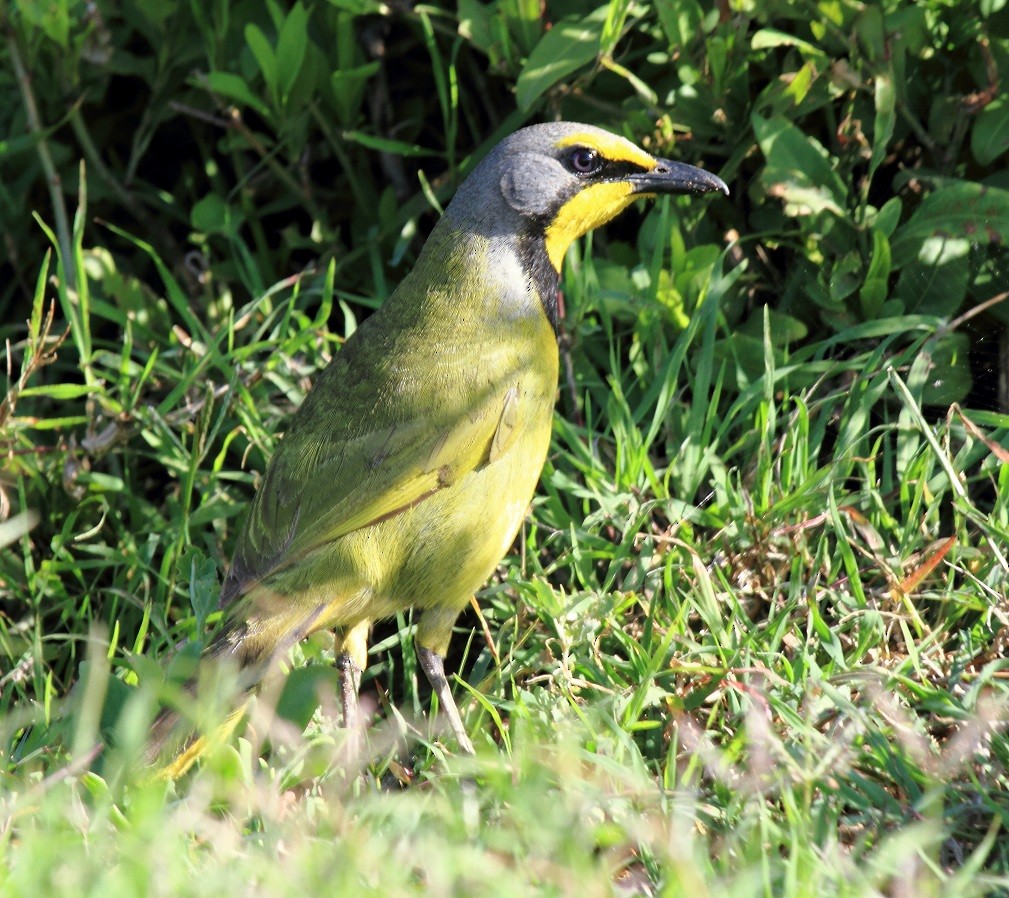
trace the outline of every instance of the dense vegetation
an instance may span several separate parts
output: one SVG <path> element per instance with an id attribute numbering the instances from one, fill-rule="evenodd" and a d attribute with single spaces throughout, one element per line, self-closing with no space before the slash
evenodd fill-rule
<path id="1" fill-rule="evenodd" d="M 752 895 L 1009 894 L 1006 649 L 1009 618 L 1009 252 L 1009 9 L 1003 0 L 553 2 L 463 0 L 446 6 L 358 1 L 12 0 L 0 9 L 0 336 L 7 341 L 8 385 L 0 400 L 0 889 L 3 895 L 572 894 Z M 378 629 L 363 690 L 377 709 L 361 770 L 345 761 L 328 639 L 314 638 L 291 653 L 291 674 L 260 697 L 249 728 L 176 788 L 151 781 L 135 760 L 165 678 L 190 660 L 216 622 L 217 589 L 256 479 L 316 373 L 404 275 L 453 188 L 495 141 L 525 123 L 554 118 L 588 121 L 622 133 L 655 153 L 705 165 L 729 182 L 732 196 L 646 205 L 571 250 L 564 277 L 564 365 L 550 459 L 528 525 L 455 638 L 456 693 L 479 756 L 461 759 L 427 718 L 429 693 L 417 677 L 408 616 Z M 228 683 L 209 683 L 194 715 L 209 726 L 228 706 Z"/>

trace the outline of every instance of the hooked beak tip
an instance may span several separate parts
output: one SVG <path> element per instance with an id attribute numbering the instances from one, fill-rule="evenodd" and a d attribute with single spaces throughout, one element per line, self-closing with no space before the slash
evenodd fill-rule
<path id="1" fill-rule="evenodd" d="M 652 193 L 667 194 L 682 193 L 699 194 L 718 192 L 728 196 L 729 189 L 725 182 L 716 175 L 703 169 L 685 163 L 664 159 L 658 159 L 655 168 L 634 178 L 635 191 L 641 193 Z"/>

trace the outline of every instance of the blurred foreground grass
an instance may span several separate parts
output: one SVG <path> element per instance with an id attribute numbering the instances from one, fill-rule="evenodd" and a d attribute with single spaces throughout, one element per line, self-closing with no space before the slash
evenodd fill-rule
<path id="1" fill-rule="evenodd" d="M 478 747 L 476 760 L 446 756 L 418 685 L 406 618 L 377 641 L 364 687 L 379 710 L 360 765 L 349 764 L 337 720 L 330 645 L 320 636 L 292 652 L 292 675 L 266 689 L 241 742 L 224 746 L 176 792 L 137 767 L 137 754 L 164 683 L 156 658 L 214 625 L 220 549 L 253 476 L 223 461 L 235 442 L 255 472 L 335 340 L 305 307 L 338 303 L 330 276 L 289 283 L 224 316 L 190 314 L 185 340 L 169 319 L 124 317 L 124 349 L 89 351 L 88 396 L 115 452 L 87 448 L 57 469 L 47 452 L 23 455 L 43 475 L 63 474 L 49 489 L 82 496 L 41 560 L 26 532 L 3 554 L 4 579 L 39 609 L 30 626 L 3 626 L 3 650 L 15 663 L 5 675 L 0 735 L 8 757 L 0 778 L 3 894 L 158 895 L 337 893 L 770 895 L 983 894 L 1008 882 L 1005 720 L 1009 712 L 1003 667 L 1009 469 L 1000 456 L 1008 422 L 996 413 L 922 411 L 938 320 L 921 317 L 866 324 L 790 353 L 775 346 L 771 316 L 765 317 L 763 370 L 751 374 L 725 356 L 719 305 L 741 273 L 715 258 L 698 285 L 696 311 L 684 329 L 671 328 L 647 297 L 662 260 L 633 269 L 645 299 L 603 285 L 607 274 L 589 250 L 571 258 L 565 284 L 573 349 L 550 461 L 523 540 L 481 597 L 484 619 L 456 636 L 464 717 Z M 226 678 L 210 680 L 192 711 L 195 724 L 210 728 L 231 706 Z M 57 352 L 70 353 L 114 311 L 78 303 L 75 330 Z M 44 268 L 25 354 L 45 352 Z M 16 402 L 76 395 L 73 385 L 24 383 Z M 102 253 L 81 251 L 78 284 L 107 276 Z M 37 664 L 66 638 L 77 639 L 72 669 Z M 71 597 L 82 582 L 114 602 L 77 606 Z M 14 414 L 8 426 L 24 442 L 40 423 Z M 144 367 L 133 361 L 140 333 L 155 344 Z M 151 477 L 170 487 L 168 502 L 149 504 Z M 22 508 L 38 508 L 43 489 L 21 485 Z M 676 228 L 674 204 L 650 213 Z M 100 737 L 113 747 L 95 760 Z"/>
<path id="2" fill-rule="evenodd" d="M 210 4 L 15 2 L 0 7 L 1 337 L 10 342 L 0 418 L 0 896 L 372 895 L 955 896 L 1009 894 L 1005 641 L 1009 616 L 1009 418 L 1003 413 L 1009 222 L 1005 82 L 1009 6 L 999 2 L 637 3 L 512 3 L 407 4 L 218 2 Z M 335 709 L 331 645 L 321 636 L 293 650 L 288 673 L 260 695 L 248 729 L 175 788 L 153 781 L 135 760 L 155 708 L 215 625 L 218 580 L 265 462 L 317 372 L 409 266 L 423 231 L 482 149 L 529 119 L 597 121 L 667 155 L 705 163 L 732 184 L 731 199 L 661 203 L 575 248 L 565 272 L 565 360 L 551 456 L 523 536 L 456 635 L 450 664 L 477 759 L 455 758 L 428 717 L 405 616 L 377 632 L 363 689 L 375 712 L 360 764 L 349 763 Z M 210 729 L 231 707 L 227 674 L 208 672 L 193 723 Z"/>

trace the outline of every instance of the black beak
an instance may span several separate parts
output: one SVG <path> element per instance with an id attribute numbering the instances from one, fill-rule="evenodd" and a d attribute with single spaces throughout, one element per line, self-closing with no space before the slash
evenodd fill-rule
<path id="1" fill-rule="evenodd" d="M 679 194 L 683 193 L 700 194 L 718 191 L 726 195 L 730 194 L 727 185 L 716 175 L 691 165 L 666 159 L 658 159 L 656 167 L 649 172 L 635 173 L 628 179 L 633 186 L 634 192 L 640 194 Z"/>

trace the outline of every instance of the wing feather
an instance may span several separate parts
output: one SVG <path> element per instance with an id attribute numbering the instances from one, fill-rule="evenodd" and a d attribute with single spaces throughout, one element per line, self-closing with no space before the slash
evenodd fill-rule
<path id="1" fill-rule="evenodd" d="M 222 591 L 222 606 L 241 595 L 250 584 L 301 559 L 316 548 L 415 506 L 502 453 L 511 443 L 518 397 L 516 359 L 505 356 L 485 359 L 484 371 L 495 372 L 481 383 L 465 367 L 472 354 L 442 352 L 420 360 L 423 347 L 416 347 L 407 361 L 385 356 L 372 342 L 367 355 L 357 352 L 351 340 L 330 364 L 293 419 L 289 431 L 280 442 L 254 500 Z M 426 381 L 420 384 L 408 372 L 429 371 Z"/>

